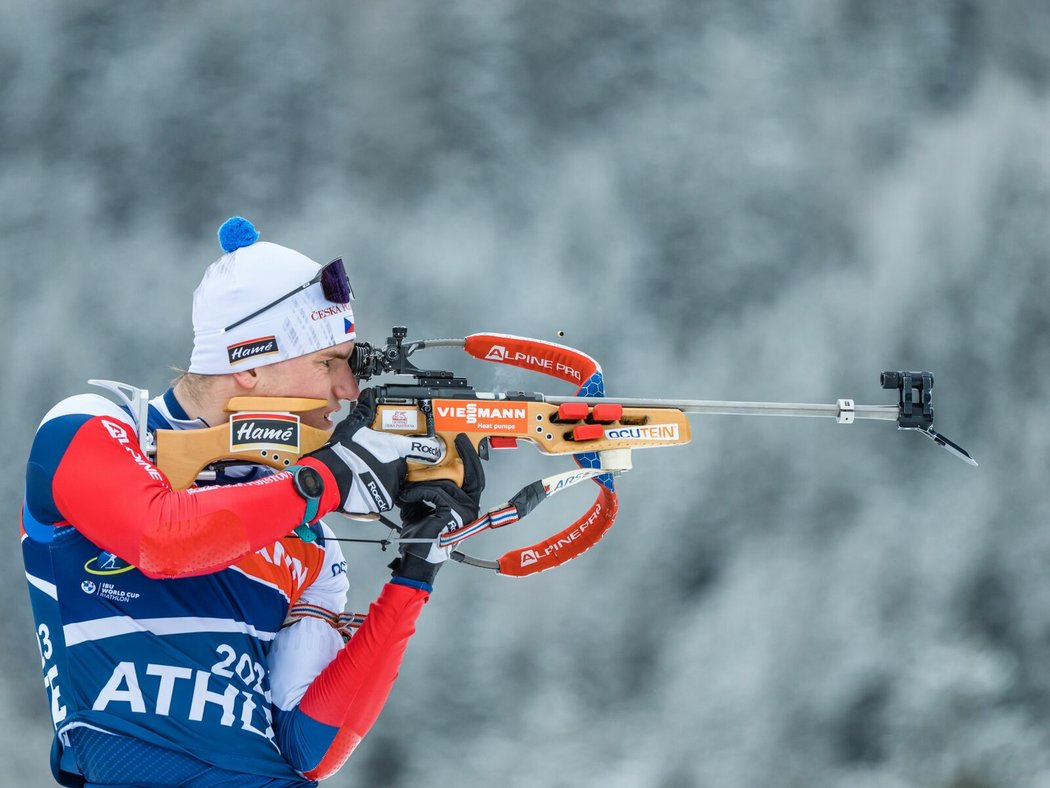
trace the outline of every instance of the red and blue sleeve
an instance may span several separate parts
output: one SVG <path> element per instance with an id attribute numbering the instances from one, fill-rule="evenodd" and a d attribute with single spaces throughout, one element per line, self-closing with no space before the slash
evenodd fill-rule
<path id="1" fill-rule="evenodd" d="M 288 710 L 277 707 L 274 722 L 282 752 L 291 765 L 311 779 L 325 779 L 337 771 L 372 727 L 385 704 L 398 673 L 407 644 L 414 631 L 417 618 L 429 596 L 425 591 L 389 582 L 370 608 L 364 623 L 309 684 L 298 703 Z M 308 622 L 300 622 L 289 629 L 294 630 Z M 282 669 L 271 662 L 273 672 Z"/>
<path id="2" fill-rule="evenodd" d="M 34 518 L 41 523 L 72 525 L 102 548 L 137 566 L 147 576 L 161 578 L 185 577 L 218 571 L 288 533 L 303 517 L 305 504 L 285 472 L 244 484 L 174 490 L 157 467 L 141 454 L 133 428 L 116 414 L 65 413 L 46 419 L 37 432 L 27 468 L 26 504 Z M 338 490 L 329 470 L 319 467 L 327 483 L 319 514 L 329 512 L 338 504 Z"/>

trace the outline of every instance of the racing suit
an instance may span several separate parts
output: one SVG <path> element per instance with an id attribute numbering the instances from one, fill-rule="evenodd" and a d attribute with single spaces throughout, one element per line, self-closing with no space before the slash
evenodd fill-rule
<path id="1" fill-rule="evenodd" d="M 218 473 L 217 485 L 177 491 L 139 449 L 133 417 L 105 397 L 87 394 L 64 399 L 44 417 L 29 456 L 21 535 L 25 568 L 55 735 L 51 756 L 52 773 L 62 785 L 305 786 L 336 771 L 374 722 L 386 700 L 428 591 L 409 581 L 386 583 L 358 632 L 347 641 L 328 621 L 344 609 L 348 589 L 346 562 L 329 529 L 319 520 L 309 525 L 318 538 L 310 543 L 287 534 L 302 521 L 305 503 L 288 481 L 289 475 L 258 466 L 241 466 Z M 193 429 L 208 425 L 188 417 L 170 389 L 149 403 L 148 429 Z M 334 482 L 328 475 L 321 513 L 339 505 Z"/>

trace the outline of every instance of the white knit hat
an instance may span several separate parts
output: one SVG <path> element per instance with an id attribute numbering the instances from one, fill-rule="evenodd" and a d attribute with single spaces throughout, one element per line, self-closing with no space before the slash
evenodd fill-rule
<path id="1" fill-rule="evenodd" d="M 212 375 L 247 370 L 300 356 L 355 339 L 356 335 L 351 304 L 334 302 L 326 297 L 320 281 L 307 285 L 318 276 L 321 266 L 309 258 L 291 249 L 267 242 L 258 242 L 258 233 L 249 221 L 240 217 L 231 217 L 219 230 L 220 245 L 226 253 L 209 267 L 194 294 L 192 315 L 194 344 L 188 372 Z M 258 310 L 264 310 L 244 322 L 239 322 Z M 277 304 L 266 306 L 292 293 Z"/>

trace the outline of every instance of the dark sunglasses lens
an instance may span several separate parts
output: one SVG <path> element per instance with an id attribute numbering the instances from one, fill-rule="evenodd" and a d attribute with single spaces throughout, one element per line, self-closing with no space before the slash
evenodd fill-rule
<path id="1" fill-rule="evenodd" d="M 341 258 L 337 258 L 322 268 L 320 272 L 320 280 L 324 296 L 329 302 L 343 304 L 349 303 L 354 296 Z"/>

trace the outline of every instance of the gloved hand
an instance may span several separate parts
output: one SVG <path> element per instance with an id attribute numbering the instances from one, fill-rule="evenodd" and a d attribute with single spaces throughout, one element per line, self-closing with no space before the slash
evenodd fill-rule
<path id="1" fill-rule="evenodd" d="M 434 438 L 412 437 L 377 431 L 368 426 L 374 421 L 376 408 L 374 389 L 366 389 L 360 394 L 356 405 L 346 418 L 336 427 L 328 443 L 304 457 L 312 458 L 327 467 L 335 477 L 339 489 L 340 501 L 339 509 L 348 513 L 361 514 L 385 512 L 391 510 L 400 493 L 407 471 L 406 459 L 433 464 L 445 456 L 445 448 L 442 441 Z"/>
<path id="2" fill-rule="evenodd" d="M 401 539 L 436 539 L 441 533 L 458 528 L 476 519 L 479 515 L 481 494 L 485 485 L 484 471 L 477 452 L 466 435 L 461 433 L 455 438 L 455 446 L 464 465 L 464 479 L 462 488 L 447 480 L 412 483 L 403 488 L 399 499 L 402 522 Z M 431 585 L 442 563 L 450 557 L 451 548 L 440 548 L 437 543 L 402 543 L 398 546 L 401 556 L 391 566 L 395 578 L 400 577 Z"/>

